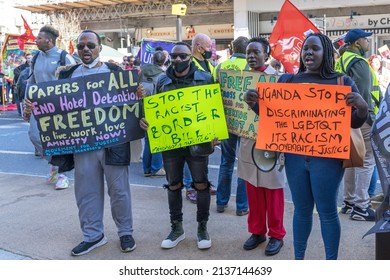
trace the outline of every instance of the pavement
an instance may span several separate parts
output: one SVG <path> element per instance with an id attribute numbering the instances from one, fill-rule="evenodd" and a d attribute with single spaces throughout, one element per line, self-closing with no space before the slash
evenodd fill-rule
<path id="1" fill-rule="evenodd" d="M 292 223 L 293 205 L 286 200 L 284 221 L 287 234 L 284 240 L 284 245 L 279 254 L 270 257 L 264 255 L 265 243 L 248 252 L 241 247 L 250 235 L 247 231 L 247 216 L 239 217 L 235 215 L 235 197 L 231 198 L 230 204 L 224 213 L 216 213 L 215 195 L 212 199 L 208 229 L 213 245 L 209 250 L 198 250 L 196 240 L 196 206 L 188 201 L 183 201 L 184 227 L 187 238 L 176 247 L 168 250 L 160 248 L 161 241 L 168 235 L 170 230 L 169 215 L 166 191 L 159 186 L 151 187 L 131 184 L 134 227 L 134 237 L 138 247 L 131 253 L 121 253 L 119 249 L 119 240 L 110 212 L 108 195 L 105 202 L 105 233 L 109 243 L 83 256 L 71 257 L 70 252 L 82 239 L 72 185 L 69 189 L 57 191 L 40 176 L 0 173 L 0 222 L 0 259 L 13 260 L 25 259 L 50 260 L 209 260 L 293 260 Z M 342 228 L 339 255 L 339 260 L 375 260 L 375 236 L 371 235 L 361 238 L 375 223 L 350 220 L 348 216 L 340 214 L 341 228 Z M 314 213 L 313 229 L 309 240 L 306 259 L 311 260 L 324 260 L 324 247 L 321 236 L 318 214 Z"/>
<path id="2" fill-rule="evenodd" d="M 235 215 L 235 197 L 232 196 L 229 206 L 224 213 L 217 213 L 216 209 L 215 196 L 212 196 L 208 229 L 213 245 L 209 250 L 198 250 L 196 240 L 196 206 L 184 199 L 183 204 L 185 239 L 177 247 L 167 250 L 160 247 L 161 242 L 170 232 L 169 214 L 166 191 L 157 182 L 149 186 L 132 183 L 130 178 L 132 196 L 134 237 L 138 247 L 131 253 L 121 253 L 115 225 L 111 217 L 108 195 L 106 196 L 104 221 L 105 233 L 109 243 L 83 256 L 71 257 L 70 250 L 83 240 L 78 219 L 78 212 L 74 196 L 73 185 L 67 190 L 55 191 L 53 185 L 47 185 L 44 176 L 5 172 L 0 172 L 0 260 L 126 260 L 130 259 L 137 260 L 293 260 L 292 224 L 293 208 L 288 190 L 285 191 L 285 212 L 284 223 L 287 233 L 284 239 L 284 245 L 279 254 L 269 257 L 264 254 L 266 243 L 249 252 L 241 247 L 250 235 L 247 231 L 247 216 L 239 217 Z M 339 260 L 375 260 L 375 235 L 370 235 L 362 239 L 363 235 L 373 226 L 374 222 L 353 221 L 346 215 L 340 214 L 341 236 L 339 255 Z M 318 214 L 314 212 L 312 229 L 305 258 L 311 260 L 325 260 L 324 247 L 321 236 Z M 1 107 L 0 118 L 15 117 L 18 112 L 5 110 Z M 4 163 L 7 158 L 2 157 L 0 162 Z M 209 173 L 217 171 L 213 169 Z"/>

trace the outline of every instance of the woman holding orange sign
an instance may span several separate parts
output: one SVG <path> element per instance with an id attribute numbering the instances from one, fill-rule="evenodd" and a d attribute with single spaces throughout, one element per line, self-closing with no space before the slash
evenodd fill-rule
<path id="1" fill-rule="evenodd" d="M 285 153 L 285 164 L 287 180 L 291 191 L 294 207 L 293 226 L 294 254 L 296 259 L 304 259 L 308 240 L 312 227 L 314 204 L 319 214 L 322 236 L 324 244 L 326 259 L 337 259 L 340 237 L 340 223 L 337 210 L 337 197 L 339 186 L 344 174 L 344 170 L 341 159 L 302 155 L 289 153 Z M 346 105 L 352 106 L 351 128 L 359 128 L 365 122 L 368 112 L 367 104 L 358 92 L 357 88 L 352 79 L 334 70 L 334 54 L 331 40 L 326 35 L 319 33 L 312 33 L 304 41 L 300 55 L 300 66 L 297 74 L 284 74 L 279 78 L 278 83 L 308 83 L 337 85 L 338 77 L 343 76 L 344 84 L 352 87 L 352 92 L 346 95 Z M 257 90 L 248 90 L 245 95 L 245 100 L 255 112 L 259 112 L 258 94 Z"/>

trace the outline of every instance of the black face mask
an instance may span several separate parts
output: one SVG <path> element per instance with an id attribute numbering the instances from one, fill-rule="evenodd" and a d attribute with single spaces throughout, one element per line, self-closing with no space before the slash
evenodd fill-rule
<path id="1" fill-rule="evenodd" d="M 180 73 L 184 72 L 190 65 L 191 60 L 187 60 L 189 61 L 173 62 L 172 63 L 173 68 L 176 72 Z"/>
<path id="2" fill-rule="evenodd" d="M 212 52 L 210 51 L 205 51 L 202 55 L 204 59 L 210 59 L 212 56 Z"/>

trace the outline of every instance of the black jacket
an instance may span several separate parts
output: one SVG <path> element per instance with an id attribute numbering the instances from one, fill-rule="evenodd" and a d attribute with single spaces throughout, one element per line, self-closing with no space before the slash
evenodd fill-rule
<path id="1" fill-rule="evenodd" d="M 161 75 L 157 83 L 157 91 L 158 93 L 177 89 L 194 86 L 198 85 L 202 85 L 213 84 L 214 82 L 213 78 L 210 73 L 199 70 L 196 65 L 192 62 L 190 66 L 191 67 L 189 73 L 184 77 L 175 77 L 174 72 L 172 65 L 168 68 L 165 75 Z"/>
<path id="2" fill-rule="evenodd" d="M 130 142 L 125 143 L 105 148 L 105 164 L 107 165 L 122 166 L 129 165 L 131 156 L 130 152 Z M 59 167 L 59 173 L 64 172 L 72 170 L 74 167 L 74 163 L 73 154 L 69 154 L 67 155 L 53 156 L 50 162 L 51 164 Z M 80 65 L 78 64 L 70 67 L 64 67 L 64 70 L 59 73 L 59 79 L 63 79 L 70 78 L 72 74 Z M 123 71 L 121 67 L 115 64 L 109 63 L 105 63 L 111 71 Z"/>

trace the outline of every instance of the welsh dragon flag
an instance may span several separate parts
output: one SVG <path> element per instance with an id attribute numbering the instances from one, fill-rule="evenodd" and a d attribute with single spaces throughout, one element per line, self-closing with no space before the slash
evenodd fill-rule
<path id="1" fill-rule="evenodd" d="M 288 0 L 286 0 L 281 9 L 276 23 L 269 40 L 272 50 L 272 57 L 273 57 L 281 62 L 288 73 L 296 73 L 299 68 L 299 60 L 302 44 L 308 32 L 320 32 L 316 26 L 299 10 Z"/>

